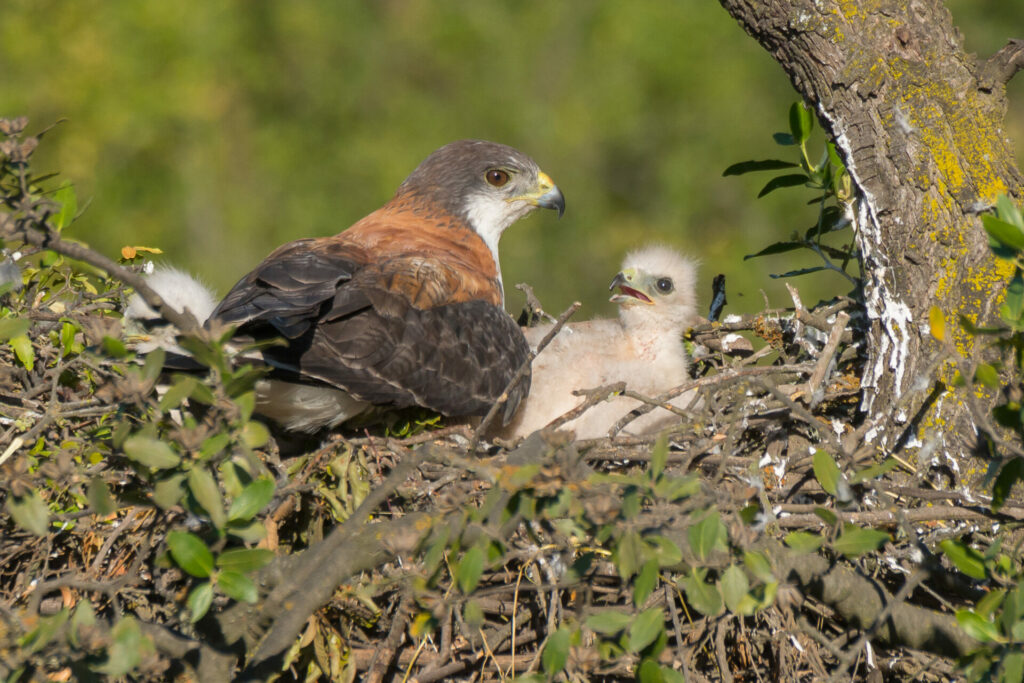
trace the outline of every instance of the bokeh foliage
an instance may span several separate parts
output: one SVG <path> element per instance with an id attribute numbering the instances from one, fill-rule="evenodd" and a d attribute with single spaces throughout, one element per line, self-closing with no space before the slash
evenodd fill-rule
<path id="1" fill-rule="evenodd" d="M 713 2 L 577 0 L 566 2 L 333 3 L 245 1 L 86 0 L 74 3 L 37 0 L 7 0 L 0 29 L 0 115 L 28 115 L 37 128 L 63 117 L 69 121 L 52 132 L 36 164 L 75 182 L 86 213 L 75 226 L 76 235 L 113 256 L 123 244 L 152 244 L 223 291 L 276 245 L 298 237 L 334 233 L 382 203 L 411 169 L 434 148 L 459 137 L 485 137 L 511 144 L 531 153 L 564 189 L 570 210 L 559 224 L 546 214 L 517 225 L 502 241 L 506 283 L 529 281 L 547 307 L 557 313 L 577 297 L 586 303 L 580 317 L 611 312 L 604 289 L 627 249 L 655 239 L 689 250 L 703 261 L 702 303 L 712 274 L 726 272 L 733 311 L 761 310 L 763 288 L 774 306 L 789 303 L 781 284 L 766 274 L 815 264 L 814 256 L 795 256 L 791 264 L 741 258 L 808 226 L 815 218 L 796 191 L 754 202 L 760 179 L 720 177 L 729 163 L 776 153 L 767 132 L 786 129 L 786 109 L 794 96 L 781 69 Z M 956 0 L 950 4 L 971 48 L 986 56 L 999 47 L 1024 15 L 1017 2 Z M 808 300 L 846 290 L 835 274 L 818 274 L 799 284 Z M 1024 104 L 1011 105 L 1008 134 L 1024 138 Z M 519 294 L 509 291 L 509 308 L 520 306 Z M 1021 85 L 1015 84 L 1016 101 L 1024 100 Z"/>

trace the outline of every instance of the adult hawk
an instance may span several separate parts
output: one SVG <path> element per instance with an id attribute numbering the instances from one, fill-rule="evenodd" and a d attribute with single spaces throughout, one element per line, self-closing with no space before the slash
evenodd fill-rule
<path id="1" fill-rule="evenodd" d="M 565 325 L 533 362 L 531 390 L 515 416 L 499 433 L 507 438 L 525 436 L 541 428 L 584 402 L 584 398 L 573 394 L 573 390 L 584 390 L 624 381 L 627 388 L 649 397 L 654 397 L 688 381 L 688 357 L 680 336 L 696 319 L 696 264 L 668 247 L 650 246 L 628 254 L 609 288 L 618 290 L 610 299 L 619 305 L 619 319 L 587 321 Z M 614 423 L 642 404 L 634 399 L 617 396 L 594 406 L 563 426 L 576 432 L 577 438 L 596 438 L 607 435 Z M 629 423 L 624 432 L 629 435 L 654 433 L 678 420 L 672 412 L 658 408 Z M 550 324 L 524 330 L 529 344 L 535 348 L 551 329 Z M 687 394 L 672 401 L 673 405 L 684 406 L 691 397 Z"/>
<path id="2" fill-rule="evenodd" d="M 487 141 L 463 140 L 439 148 L 417 167 L 385 205 L 335 236 L 293 241 L 277 249 L 233 287 L 210 317 L 238 328 L 238 335 L 256 340 L 283 337 L 288 345 L 267 348 L 260 353 L 275 372 L 257 387 L 257 411 L 290 429 L 310 432 L 337 425 L 373 406 L 400 407 L 419 406 L 452 416 L 482 415 L 499 397 L 530 351 L 520 329 L 505 311 L 497 242 L 506 228 L 538 207 L 565 210 L 562 193 L 532 159 L 513 148 Z M 528 382 L 521 382 L 509 397 L 503 416 L 507 423 L 528 390 Z"/>

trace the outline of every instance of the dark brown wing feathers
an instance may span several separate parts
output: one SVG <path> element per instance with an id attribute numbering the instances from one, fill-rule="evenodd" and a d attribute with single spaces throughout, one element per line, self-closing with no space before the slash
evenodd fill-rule
<path id="1" fill-rule="evenodd" d="M 530 351 L 518 327 L 502 308 L 496 267 L 484 242 L 467 228 L 455 229 L 449 220 L 424 224 L 423 212 L 396 211 L 386 206 L 335 237 L 302 240 L 280 247 L 232 289 L 212 316 L 239 326 L 239 333 L 257 338 L 282 336 L 291 341 L 287 347 L 274 347 L 263 351 L 271 365 L 342 388 L 363 401 L 397 407 L 419 405 L 448 415 L 476 415 L 485 413 L 502 392 Z M 529 387 L 524 381 L 507 402 L 506 415 L 508 419 Z"/>

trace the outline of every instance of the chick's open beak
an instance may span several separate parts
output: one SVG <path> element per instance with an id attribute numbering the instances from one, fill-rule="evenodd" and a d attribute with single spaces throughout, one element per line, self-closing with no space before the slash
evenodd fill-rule
<path id="1" fill-rule="evenodd" d="M 622 303 L 638 301 L 647 304 L 653 304 L 653 300 L 645 294 L 631 286 L 636 278 L 636 273 L 634 269 L 628 269 L 618 273 L 609 286 L 609 290 L 613 290 L 618 286 L 619 292 L 614 294 L 610 297 L 610 301 L 616 303 Z"/>
<path id="2" fill-rule="evenodd" d="M 558 217 L 561 218 L 565 210 L 565 200 L 563 194 L 546 173 L 540 172 L 538 175 L 538 184 L 536 193 L 522 197 L 540 208 L 557 209 Z"/>

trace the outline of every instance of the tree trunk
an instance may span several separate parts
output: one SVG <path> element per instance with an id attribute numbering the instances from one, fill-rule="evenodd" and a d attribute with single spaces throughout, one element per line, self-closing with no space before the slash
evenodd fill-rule
<path id="1" fill-rule="evenodd" d="M 961 355 L 971 355 L 974 342 L 955 321 L 960 313 L 975 322 L 991 319 L 1010 271 L 992 258 L 977 214 L 992 206 L 1000 193 L 1021 199 L 1024 182 L 1002 128 L 1006 109 L 1005 84 L 1024 62 L 1024 43 L 1013 42 L 985 63 L 965 53 L 952 17 L 939 0 L 721 0 L 721 4 L 782 66 L 801 95 L 811 104 L 840 152 L 859 191 L 854 213 L 856 237 L 863 261 L 867 315 L 870 324 L 862 406 L 873 428 L 865 436 L 886 451 L 908 441 L 946 458 L 963 476 L 979 468 L 969 462 L 976 432 L 965 401 L 951 386 L 952 366 L 933 367 L 939 344 L 929 335 L 929 309 L 937 305 L 949 322 L 947 333 Z"/>

